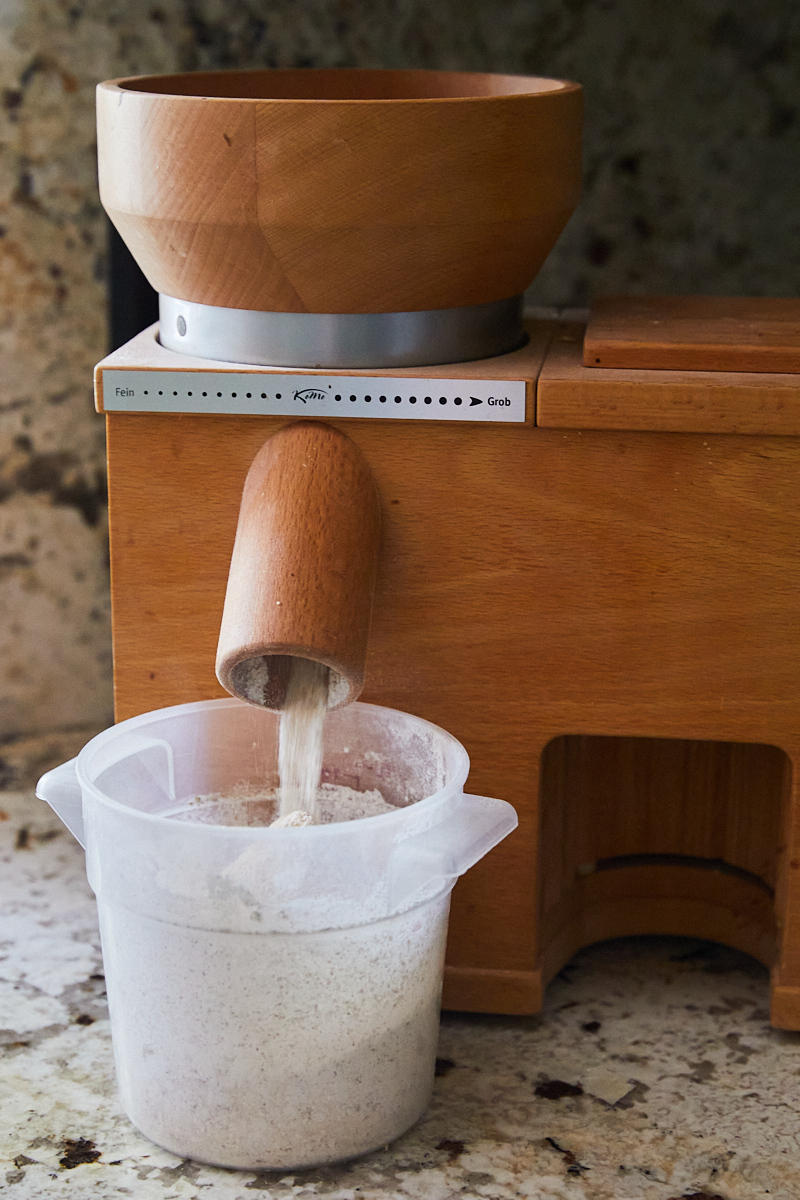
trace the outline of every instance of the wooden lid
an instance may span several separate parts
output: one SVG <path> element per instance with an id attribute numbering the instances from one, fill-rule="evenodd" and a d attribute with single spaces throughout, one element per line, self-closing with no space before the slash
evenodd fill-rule
<path id="1" fill-rule="evenodd" d="M 588 430 L 800 436 L 800 375 L 788 373 L 624 368 L 583 365 L 584 330 L 579 324 L 557 326 L 537 381 L 536 424 L 541 427 Z"/>
<path id="2" fill-rule="evenodd" d="M 279 312 L 356 313 L 423 311 L 489 303 L 523 293 L 539 269 L 578 201 L 581 172 L 581 88 L 573 83 L 532 77 L 419 71 L 329 70 L 291 69 L 121 79 L 100 84 L 97 91 L 100 194 L 104 207 L 155 290 L 178 299 L 222 307 Z"/>
<path id="3" fill-rule="evenodd" d="M 583 362 L 586 367 L 747 372 L 800 373 L 800 299 L 778 298 L 680 296 L 608 296 L 595 299 L 584 342 Z"/>

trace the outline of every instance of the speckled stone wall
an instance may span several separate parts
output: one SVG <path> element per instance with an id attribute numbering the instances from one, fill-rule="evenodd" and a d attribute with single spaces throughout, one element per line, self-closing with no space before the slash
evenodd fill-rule
<path id="1" fill-rule="evenodd" d="M 586 176 L 583 202 L 531 291 L 531 302 L 547 306 L 581 306 L 597 291 L 672 291 L 797 295 L 800 231 L 797 196 L 800 179 L 800 10 L 794 0 L 512 0 L 381 0 L 41 0 L 1 0 L 0 13 L 0 741 L 38 730 L 102 725 L 110 718 L 110 663 L 106 565 L 102 425 L 91 408 L 90 369 L 105 350 L 105 234 L 95 186 L 93 106 L 95 82 L 115 75 L 241 65 L 411 66 L 531 72 L 575 78 L 586 90 Z"/>

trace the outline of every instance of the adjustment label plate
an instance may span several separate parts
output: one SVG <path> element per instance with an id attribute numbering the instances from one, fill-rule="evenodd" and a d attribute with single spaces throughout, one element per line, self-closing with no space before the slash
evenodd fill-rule
<path id="1" fill-rule="evenodd" d="M 107 411 L 130 412 L 293 416 L 300 417 L 343 417 L 505 423 L 525 423 L 525 380 L 456 379 L 273 373 L 134 370 L 102 368 L 103 408 Z"/>

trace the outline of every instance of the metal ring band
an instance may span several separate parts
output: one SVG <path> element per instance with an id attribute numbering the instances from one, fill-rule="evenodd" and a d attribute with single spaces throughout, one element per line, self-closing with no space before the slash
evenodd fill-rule
<path id="1" fill-rule="evenodd" d="M 167 349 L 183 354 L 220 361 L 268 366 L 353 369 L 408 367 L 463 362 L 507 353 L 524 345 L 526 337 L 522 321 L 523 295 L 485 304 L 438 310 L 368 314 L 328 314 L 267 312 L 219 307 L 184 301 L 160 293 L 160 341 Z"/>

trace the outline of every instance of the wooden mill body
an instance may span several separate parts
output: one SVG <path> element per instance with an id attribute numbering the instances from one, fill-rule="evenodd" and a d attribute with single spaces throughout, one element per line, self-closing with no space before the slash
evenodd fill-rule
<path id="1" fill-rule="evenodd" d="M 511 1013 L 537 1012 L 547 982 L 581 945 L 626 934 L 659 933 L 711 938 L 747 951 L 772 968 L 772 1021 L 779 1026 L 800 1029 L 800 833 L 797 774 L 800 745 L 800 377 L 793 375 L 584 368 L 581 328 L 538 322 L 524 350 L 485 362 L 390 372 L 394 376 L 528 379 L 528 421 L 517 425 L 337 419 L 370 462 L 381 497 L 384 532 L 363 699 L 415 713 L 454 733 L 473 762 L 468 790 L 509 800 L 519 812 L 519 829 L 458 882 L 453 899 L 444 1002 L 450 1008 Z M 214 676 L 215 652 L 241 493 L 248 467 L 262 443 L 291 417 L 108 412 L 116 717 L 223 694 Z M 163 369 L 166 361 L 150 330 L 98 367 L 98 406 L 102 409 L 104 373 L 114 367 Z"/>

